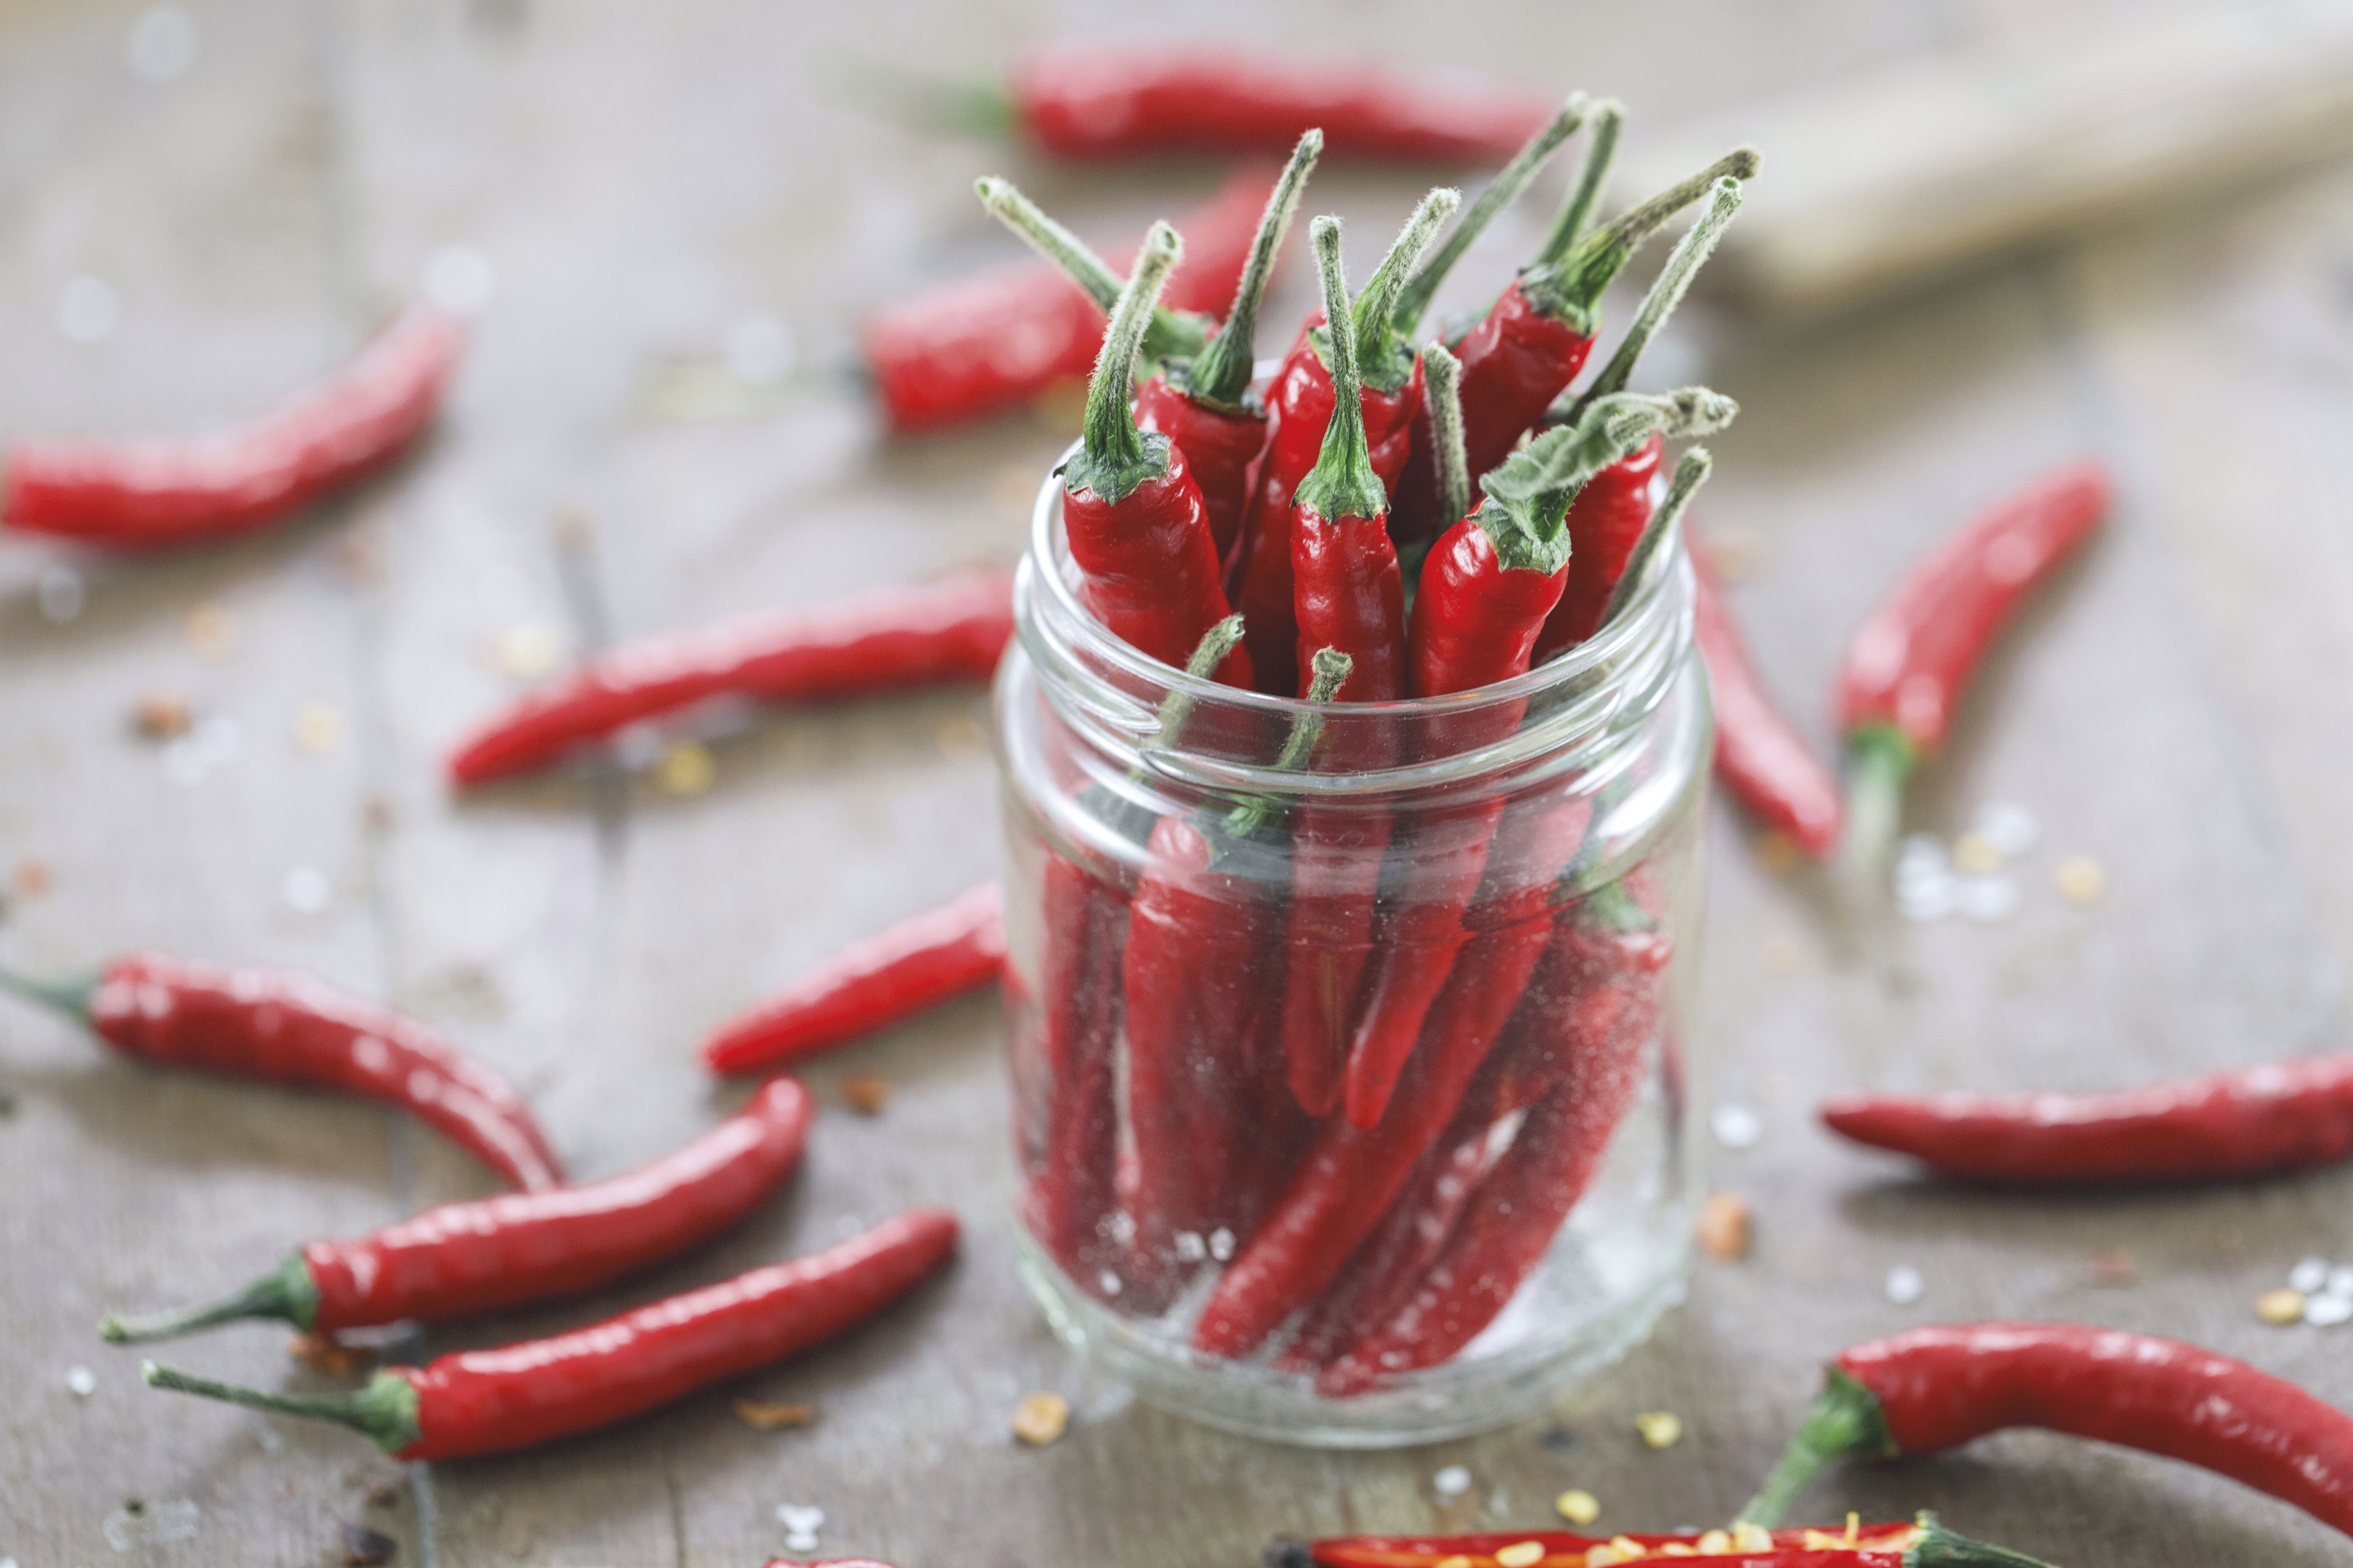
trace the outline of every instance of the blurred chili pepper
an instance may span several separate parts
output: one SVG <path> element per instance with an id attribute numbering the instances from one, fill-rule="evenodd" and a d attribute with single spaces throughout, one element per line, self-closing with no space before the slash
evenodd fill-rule
<path id="1" fill-rule="evenodd" d="M 1701 1532 L 1591 1538 L 1556 1531 L 1493 1532 L 1428 1538 L 1361 1536 L 1302 1542 L 1280 1538 L 1262 1554 L 1263 1568 L 1613 1568 L 1619 1564 L 1698 1558 L 1716 1568 L 2047 1568 L 2033 1558 L 1959 1535 L 1943 1527 L 1933 1513 L 1923 1512 L 1915 1524 L 1862 1523 L 1852 1514 L 1843 1528 L 1768 1531 L 1750 1523 Z"/>
<path id="2" fill-rule="evenodd" d="M 1704 552 L 1694 542 L 1688 548 L 1695 576 L 1695 639 L 1708 673 L 1715 721 L 1715 775 L 1735 800 L 1761 823 L 1786 835 L 1809 855 L 1821 859 L 1836 847 L 1844 814 L 1836 782 L 1772 702 L 1749 658 L 1736 619 Z"/>

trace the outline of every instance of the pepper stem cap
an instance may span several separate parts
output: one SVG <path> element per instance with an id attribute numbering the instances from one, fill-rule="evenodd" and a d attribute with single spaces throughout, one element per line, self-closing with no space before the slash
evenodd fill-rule
<path id="1" fill-rule="evenodd" d="M 361 1432 L 386 1452 L 397 1455 L 421 1442 L 417 1392 L 409 1380 L 392 1369 L 379 1370 L 363 1389 L 351 1394 L 300 1394 L 269 1393 L 225 1384 L 165 1368 L 152 1361 L 142 1363 L 141 1376 L 149 1386 L 199 1395 L 260 1410 L 333 1422 Z"/>
<path id="2" fill-rule="evenodd" d="M 1175 229 L 1164 222 L 1154 225 L 1134 271 L 1117 298 L 1089 389 L 1082 426 L 1083 451 L 1065 467 L 1066 490 L 1090 489 L 1107 503 L 1118 504 L 1142 484 L 1169 470 L 1170 448 L 1166 437 L 1155 433 L 1148 437 L 1136 426 L 1132 399 L 1134 363 L 1157 296 L 1184 250 Z"/>
<path id="3" fill-rule="evenodd" d="M 1832 1459 L 1852 1457 L 1889 1458 L 1898 1453 L 1878 1397 L 1841 1366 L 1828 1367 L 1823 1388 L 1758 1494 L 1740 1511 L 1739 1521 L 1768 1529 L 1778 1526 L 1805 1486 Z"/>
<path id="4" fill-rule="evenodd" d="M 89 1025 L 93 999 L 103 977 L 98 974 L 78 979 L 47 979 L 29 976 L 0 968 L 0 989 L 55 1010 L 79 1023 Z"/>
<path id="5" fill-rule="evenodd" d="M 320 1294 L 302 1252 L 297 1250 L 277 1269 L 233 1294 L 214 1302 L 139 1317 L 107 1316 L 100 1321 L 100 1336 L 113 1343 L 144 1342 L 170 1338 L 229 1321 L 249 1319 L 281 1320 L 307 1333 L 315 1318 Z"/>
<path id="6" fill-rule="evenodd" d="M 1311 226 L 1332 350 L 1328 362 L 1335 392 L 1335 408 L 1325 428 L 1318 460 L 1291 499 L 1294 507 L 1305 507 L 1323 518 L 1335 521 L 1346 517 L 1376 518 L 1387 515 L 1387 493 L 1371 464 L 1363 419 L 1354 324 L 1340 254 L 1341 228 L 1338 218 L 1320 216 Z"/>

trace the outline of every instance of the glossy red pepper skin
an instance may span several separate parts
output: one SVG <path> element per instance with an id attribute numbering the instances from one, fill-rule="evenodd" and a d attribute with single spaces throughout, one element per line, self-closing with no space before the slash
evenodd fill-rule
<path id="1" fill-rule="evenodd" d="M 702 1061 L 716 1073 L 753 1072 L 822 1051 L 902 1020 L 933 1005 L 997 980 L 1007 952 L 1001 889 L 993 880 L 853 944 L 785 991 L 721 1026 L 702 1047 Z"/>
<path id="2" fill-rule="evenodd" d="M 90 1000 L 89 1021 L 93 1031 L 125 1053 L 161 1066 L 185 1067 L 273 1084 L 329 1090 L 396 1105 L 455 1142 L 518 1189 L 535 1193 L 562 1184 L 561 1166 L 524 1103 L 506 1082 L 423 1025 L 335 991 L 309 977 L 260 969 L 221 967 L 142 952 L 111 963 Z"/>
<path id="3" fill-rule="evenodd" d="M 1851 734 L 1868 728 L 1893 731 L 1915 753 L 1936 750 L 1946 738 L 1963 688 L 1995 633 L 2035 584 L 2094 531 L 2112 503 L 2113 487 L 2103 468 L 2085 464 L 2048 477 L 1985 513 L 1941 544 L 1878 605 L 1852 639 L 1838 679 L 1837 703 L 1840 726 Z"/>
<path id="4" fill-rule="evenodd" d="M 1772 701 L 1750 660 L 1733 610 L 1702 550 L 1689 550 L 1695 577 L 1694 637 L 1709 678 L 1715 729 L 1713 765 L 1716 780 L 1756 821 L 1784 834 L 1810 856 L 1823 859 L 1834 850 L 1842 831 L 1844 814 L 1837 782 Z"/>
<path id="5" fill-rule="evenodd" d="M 1298 627 L 1297 664 L 1304 671 L 1317 648 L 1333 647 L 1348 655 L 1355 663 L 1335 700 L 1354 702 L 1394 701 L 1406 692 L 1404 600 L 1398 564 L 1382 516 L 1325 519 L 1304 506 L 1293 508 L 1290 528 Z M 1297 694 L 1305 696 L 1305 681 Z"/>
<path id="6" fill-rule="evenodd" d="M 904 1294 L 955 1250 L 958 1226 L 952 1213 L 919 1207 L 818 1254 L 767 1267 L 549 1339 L 444 1356 L 422 1368 L 388 1369 L 416 1390 L 417 1437 L 396 1453 L 401 1459 L 448 1459 L 515 1449 L 612 1424 L 681 1397 L 706 1384 L 752 1371 L 849 1329 Z"/>
<path id="7" fill-rule="evenodd" d="M 861 353 L 890 426 L 901 433 L 917 433 L 997 416 L 1025 406 L 1056 385 L 1083 383 L 1092 368 L 1107 317 L 1080 286 L 1043 261 L 1023 261 L 936 288 L 874 314 L 860 328 Z M 1175 310 L 1210 312 L 1226 310 L 1252 246 L 1267 184 L 1265 166 L 1253 161 L 1230 175 L 1212 196 L 1179 219 L 1187 255 L 1170 279 L 1163 301 Z"/>
<path id="8" fill-rule="evenodd" d="M 1473 516 L 1451 527 L 1425 559 L 1411 626 L 1412 694 L 1424 697 L 1469 690 L 1526 673 L 1537 638 L 1576 566 L 1576 554 L 1556 573 L 1504 569 L 1488 535 Z"/>
<path id="9" fill-rule="evenodd" d="M 0 482 L 0 522 L 12 529 L 111 550 L 135 551 L 206 542 L 257 531 L 393 459 L 428 426 L 463 351 L 463 333 L 455 319 L 428 305 L 411 306 L 342 372 L 266 414 L 211 434 L 174 437 L 58 437 L 24 440 L 7 452 Z"/>
<path id="10" fill-rule="evenodd" d="M 1318 1540 L 1308 1543 L 1302 1568 L 1439 1568 L 1447 1563 L 1465 1568 L 1498 1568 L 1497 1553 L 1529 1542 L 1542 1546 L 1544 1554 L 1519 1568 L 1586 1568 L 1595 1549 L 1609 1546 L 1613 1540 L 1545 1530 L 1422 1538 L 1364 1536 Z M 1773 1531 L 1770 1547 L 1715 1552 L 1696 1560 L 1712 1568 L 1913 1568 L 1907 1553 L 1920 1533 L 1915 1526 L 1897 1523 L 1875 1523 L 1858 1527 L 1853 1546 L 1845 1545 L 1845 1529 Z M 1646 1552 L 1641 1563 L 1675 1561 L 1661 1550 L 1673 1545 L 1690 1552 L 1699 1538 L 1691 1534 L 1631 1534 L 1613 1539 L 1635 1542 Z"/>
<path id="11" fill-rule="evenodd" d="M 1567 521 L 1572 549 L 1567 580 L 1535 645 L 1534 657 L 1538 663 L 1582 642 L 1599 631 L 1609 601 L 1667 486 L 1662 471 L 1663 439 L 1655 433 L 1641 449 L 1596 473 L 1572 501 Z"/>
<path id="12" fill-rule="evenodd" d="M 1009 91 L 1016 121 L 1029 141 L 1054 156 L 1073 159 L 1123 158 L 1153 153 L 1238 151 L 1287 152 L 1305 130 L 1322 128 L 1329 152 L 1349 157 L 1455 162 L 1507 157 L 1550 118 L 1556 104 L 1483 75 L 1418 66 L 1410 71 L 1365 59 L 1267 57 L 1257 49 L 1135 47 L 1079 42 L 1032 50 L 1014 68 Z"/>
<path id="13" fill-rule="evenodd" d="M 1064 531 L 1071 557 L 1081 570 L 1080 599 L 1111 631 L 1141 651 L 1181 669 L 1209 628 L 1230 615 L 1205 506 L 1182 449 L 1170 443 L 1165 472 L 1145 480 L 1114 504 L 1088 489 L 1064 493 Z M 1248 649 L 1238 647 L 1219 667 L 1215 678 L 1229 685 L 1249 687 L 1253 678 Z"/>
<path id="14" fill-rule="evenodd" d="M 1046 1060 L 1032 1079 L 1048 1086 L 1047 1102 L 1017 1122 L 1025 1128 L 1018 1153 L 1026 1175 L 1023 1202 L 1025 1224 L 1075 1283 L 1097 1295 L 1104 1292 L 1104 1275 L 1124 1260 L 1110 1231 L 1118 1207 L 1116 1157 L 1119 1133 L 1114 1045 L 1124 1019 L 1124 965 L 1129 918 L 1127 894 L 1058 853 L 1047 854 L 1043 876 L 1039 1031 Z"/>
<path id="15" fill-rule="evenodd" d="M 2353 1151 L 2353 1055 L 2338 1054 L 2283 1061 L 2104 1095 L 1952 1093 L 1924 1096 L 1857 1093 L 1835 1097 L 1820 1109 L 1824 1123 L 1847 1138 L 1917 1158 L 1943 1174 L 1990 1183 L 2138 1184 L 2232 1179 L 2336 1163 Z"/>
<path id="16" fill-rule="evenodd" d="M 447 769 L 454 785 L 470 786 L 537 769 L 627 729 L 717 699 L 733 697 L 765 702 L 826 700 L 934 684 L 987 681 L 1012 634 L 1011 574 L 966 574 L 923 587 L 885 589 L 851 596 L 831 608 L 749 616 L 693 631 L 656 636 L 598 655 L 554 686 L 525 698 L 473 732 L 453 752 Z"/>
<path id="17" fill-rule="evenodd" d="M 1140 428 L 1164 434 L 1183 452 L 1203 500 L 1220 568 L 1239 539 L 1250 496 L 1253 469 L 1267 441 L 1268 419 L 1261 406 L 1223 408 L 1198 401 L 1155 374 L 1137 392 L 1134 415 Z"/>
<path id="18" fill-rule="evenodd" d="M 663 1158 L 628 1174 L 593 1184 L 439 1206 L 358 1239 L 310 1242 L 300 1252 L 319 1296 L 308 1331 L 322 1334 L 410 1320 L 438 1321 L 588 1289 L 713 1237 L 750 1214 L 799 1164 L 815 1107 L 807 1090 L 793 1079 L 777 1078 L 763 1087 L 744 1110 Z"/>

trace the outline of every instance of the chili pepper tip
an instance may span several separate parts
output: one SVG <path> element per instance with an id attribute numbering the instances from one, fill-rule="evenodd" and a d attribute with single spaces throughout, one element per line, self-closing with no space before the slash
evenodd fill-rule
<path id="1" fill-rule="evenodd" d="M 1905 1552 L 1904 1568 L 2051 1568 L 2042 1560 L 1996 1545 L 1965 1537 L 1945 1528 L 1933 1511 L 1923 1510 L 1915 1519 L 1922 1536 Z"/>
<path id="2" fill-rule="evenodd" d="M 52 1008 L 81 1024 L 89 1022 L 92 999 L 103 978 L 96 974 L 80 980 L 41 980 L 0 968 L 0 990 Z"/>

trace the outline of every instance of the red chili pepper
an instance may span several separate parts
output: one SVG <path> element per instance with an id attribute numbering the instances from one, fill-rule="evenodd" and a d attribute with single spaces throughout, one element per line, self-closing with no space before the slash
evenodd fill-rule
<path id="1" fill-rule="evenodd" d="M 1112 285 L 1106 293 L 1073 282 L 1049 266 L 1018 262 L 932 289 L 872 315 L 860 329 L 860 351 L 892 427 L 903 433 L 926 430 L 998 415 L 1027 405 L 1055 385 L 1085 379 L 1093 364 L 1118 278 L 1096 260 Z M 1171 278 L 1167 299 L 1172 310 L 1206 311 L 1224 306 L 1249 254 L 1265 186 L 1265 169 L 1254 163 L 1237 170 L 1207 201 L 1181 216 L 1191 263 Z"/>
<path id="2" fill-rule="evenodd" d="M 413 305 L 341 373 L 267 413 L 217 432 L 195 437 L 40 438 L 21 442 L 7 453 L 0 492 L 0 521 L 10 528 L 112 550 L 141 550 L 210 542 L 259 529 L 392 459 L 427 426 L 463 349 L 461 330 L 452 317 L 428 305 Z"/>
<path id="3" fill-rule="evenodd" d="M 1063 468 L 1063 518 L 1069 551 L 1081 574 L 1081 600 L 1113 633 L 1148 656 L 1180 668 L 1208 629 L 1229 615 L 1205 507 L 1180 449 L 1161 435 L 1146 435 L 1136 426 L 1129 396 L 1134 366 L 1154 300 L 1182 247 L 1174 230 L 1157 224 L 1113 315 L 1088 399 L 1082 452 Z M 1247 651 L 1237 647 L 1218 672 L 1218 679 L 1249 687 L 1252 668 Z"/>
<path id="4" fill-rule="evenodd" d="M 1859 628 L 1848 647 L 1837 686 L 1838 718 L 1848 741 L 1849 851 L 1855 865 L 1874 866 L 1883 859 L 1898 826 L 1903 785 L 1918 760 L 1942 744 L 1966 683 L 1994 635 L 2031 589 L 2094 531 L 2112 502 L 2112 486 L 2104 469 L 2089 463 L 2052 475 L 2000 503 L 1949 538 L 1907 576 Z"/>
<path id="5" fill-rule="evenodd" d="M 1251 395 L 1256 322 L 1266 286 L 1306 180 L 1322 149 L 1322 133 L 1311 131 L 1303 136 L 1264 209 L 1250 256 L 1223 328 L 1197 358 L 1165 360 L 1135 395 L 1135 416 L 1139 428 L 1166 435 L 1184 455 L 1202 496 L 1221 563 L 1238 537 L 1250 493 L 1250 471 L 1266 442 L 1267 418 L 1262 401 Z"/>
<path id="6" fill-rule="evenodd" d="M 698 630 L 656 636 L 601 654 L 554 686 L 525 698 L 462 741 L 447 765 L 452 784 L 466 787 L 544 766 L 579 748 L 611 738 L 629 727 L 727 696 L 767 702 L 825 700 L 939 683 L 987 681 L 1012 634 L 1011 574 L 979 572 L 917 588 L 892 588 L 855 595 L 828 609 L 744 616 Z"/>
<path id="7" fill-rule="evenodd" d="M 945 1209 L 916 1208 L 818 1254 L 764 1268 L 549 1339 L 442 1356 L 426 1367 L 386 1367 L 356 1394 L 283 1394 L 237 1388 L 143 1363 L 146 1384 L 270 1411 L 333 1421 L 353 1427 L 402 1460 L 439 1460 L 516 1449 L 608 1425 L 679 1398 L 707 1384 L 744 1373 L 849 1329 L 904 1294 L 955 1250 L 959 1226 Z"/>
<path id="8" fill-rule="evenodd" d="M 1002 892 L 993 880 L 853 944 L 779 994 L 723 1024 L 701 1048 L 705 1066 L 721 1074 L 755 1071 L 820 1052 L 911 1016 L 917 1012 L 995 980 L 1002 970 L 1006 951 Z"/>
<path id="9" fill-rule="evenodd" d="M 1121 49 L 1096 43 L 1072 43 L 1037 48 L 1019 60 L 1003 94 L 983 89 L 966 96 L 966 116 L 1013 128 L 1051 155 L 1073 159 L 1118 158 L 1148 153 L 1284 149 L 1310 127 L 1322 127 L 1334 153 L 1350 157 L 1456 162 L 1504 155 L 1544 122 L 1550 105 L 1542 99 L 1481 74 L 1414 66 L 1409 71 L 1362 58 L 1269 56 L 1258 49 L 1147 47 Z"/>
<path id="10" fill-rule="evenodd" d="M 1922 1329 L 1848 1349 L 1829 1367 L 1823 1390 L 1766 1486 L 1742 1516 L 1763 1525 L 1777 1521 L 1811 1478 L 1832 1458 L 1936 1452 L 1999 1430 L 2027 1426 L 2107 1442 L 2198 1465 L 2294 1504 L 2339 1531 L 2353 1534 L 2353 1419 L 2289 1383 L 2192 1344 L 2136 1333 L 2069 1323 L 1986 1322 Z"/>
<path id="11" fill-rule="evenodd" d="M 809 1561 L 778 1559 L 771 1559 L 765 1568 L 892 1568 L 891 1565 L 873 1559 L 841 1559 Z"/>
<path id="12" fill-rule="evenodd" d="M 1838 1096 L 1821 1107 L 1823 1122 L 1847 1138 L 1918 1158 L 1944 1174 L 1995 1183 L 2150 1183 L 2233 1178 L 2337 1163 L 2353 1150 L 2353 1054 L 2286 1060 L 2105 1095 L 1951 1093 L 1923 1097 L 1860 1093 Z"/>
<path id="13" fill-rule="evenodd" d="M 590 1289 L 709 1238 L 744 1218 L 799 1163 L 815 1106 L 797 1081 L 779 1078 L 763 1086 L 743 1110 L 653 1163 L 604 1183 L 442 1205 L 355 1240 L 309 1242 L 275 1270 L 218 1303 L 140 1318 L 105 1318 L 100 1332 L 114 1343 L 156 1340 L 244 1318 L 279 1319 L 316 1335 L 405 1321 L 438 1321 Z"/>
<path id="14" fill-rule="evenodd" d="M 455 1142 L 517 1188 L 534 1193 L 562 1184 L 560 1164 L 523 1101 L 505 1081 L 417 1022 L 337 992 L 310 977 L 256 968 L 227 968 L 142 952 L 115 960 L 95 983 L 52 985 L 0 974 L 0 985 L 59 1009 L 123 1052 L 161 1066 L 185 1067 L 279 1085 L 325 1089 L 396 1105 Z"/>
<path id="15" fill-rule="evenodd" d="M 1746 810 L 1765 825 L 1786 835 L 1810 856 L 1827 857 L 1838 843 L 1844 813 L 1836 782 L 1772 702 L 1750 661 L 1735 617 L 1704 552 L 1693 544 L 1687 551 L 1695 574 L 1695 638 L 1709 676 L 1715 725 L 1714 768 L 1716 779 Z"/>
<path id="16" fill-rule="evenodd" d="M 1621 1535 L 1605 1539 L 1546 1531 L 1483 1533 L 1427 1538 L 1360 1536 L 1302 1542 L 1279 1538 L 1263 1554 L 1264 1568 L 1591 1568 L 1697 1557 L 1715 1568 L 2043 1568 L 2035 1559 L 1954 1533 L 1925 1511 L 1915 1524 L 1887 1523 L 1862 1524 L 1852 1515 L 1842 1528 L 1767 1531 L 1747 1524 L 1704 1532 Z"/>

